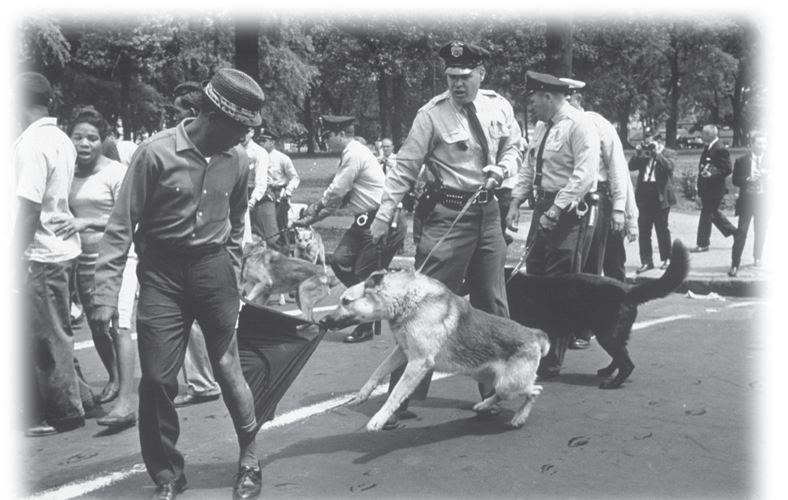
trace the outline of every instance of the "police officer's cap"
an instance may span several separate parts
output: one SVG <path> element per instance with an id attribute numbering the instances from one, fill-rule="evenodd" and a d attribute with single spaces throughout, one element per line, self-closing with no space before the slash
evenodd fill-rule
<path id="1" fill-rule="evenodd" d="M 272 131 L 268 129 L 262 129 L 260 134 L 260 138 L 263 140 L 270 139 L 275 141 L 279 139 L 279 136 L 277 135 Z"/>
<path id="2" fill-rule="evenodd" d="M 533 71 L 526 71 L 526 85 L 527 93 L 531 94 L 538 91 L 569 93 L 570 88 L 569 84 L 551 75 L 544 73 L 540 73 Z"/>
<path id="3" fill-rule="evenodd" d="M 446 66 L 444 73 L 448 75 L 463 75 L 470 74 L 473 69 L 483 64 L 483 62 L 489 60 L 491 56 L 488 50 L 477 46 L 458 41 L 452 41 L 441 48 L 438 53 L 440 57 L 444 59 Z"/>
<path id="4" fill-rule="evenodd" d="M 585 88 L 586 84 L 585 82 L 568 78 L 559 78 L 559 80 L 565 83 L 569 86 L 569 93 L 579 92 Z"/>
<path id="5" fill-rule="evenodd" d="M 324 136 L 331 132 L 338 133 L 342 131 L 355 120 L 355 117 L 351 116 L 322 115 L 320 121 L 324 131 L 320 136 Z"/>

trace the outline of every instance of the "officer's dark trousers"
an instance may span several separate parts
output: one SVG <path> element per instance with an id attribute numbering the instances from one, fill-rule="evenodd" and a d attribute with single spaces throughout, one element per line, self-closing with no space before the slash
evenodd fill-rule
<path id="1" fill-rule="evenodd" d="M 605 187 L 599 190 L 598 210 L 595 216 L 594 226 L 588 226 L 591 233 L 591 237 L 586 239 L 589 243 L 587 252 L 586 261 L 583 267 L 583 272 L 588 274 L 601 275 L 603 271 L 604 261 L 607 252 L 608 238 L 610 233 L 612 212 L 612 200 L 608 188 Z M 589 328 L 575 333 L 575 338 L 586 340 L 590 340 L 592 332 Z"/>
<path id="2" fill-rule="evenodd" d="M 414 227 L 420 227 L 421 231 L 415 259 L 415 268 L 419 269 L 424 264 L 422 273 L 443 283 L 454 293 L 458 293 L 465 280 L 470 293 L 470 305 L 483 311 L 509 318 L 505 285 L 504 270 L 506 255 L 506 246 L 501 229 L 499 206 L 494 199 L 484 205 L 474 204 L 457 223 L 446 238 L 425 263 L 425 259 L 441 238 L 446 234 L 461 210 L 450 209 L 439 203 L 417 226 L 414 215 Z M 422 400 L 426 398 L 432 374 L 431 370 L 412 395 L 413 399 Z M 389 392 L 393 389 L 404 371 L 405 365 L 391 373 Z M 483 398 L 492 394 L 492 388 L 485 388 L 480 384 L 479 390 Z"/>
<path id="3" fill-rule="evenodd" d="M 718 228 L 725 237 L 735 234 L 736 228 L 719 209 L 723 198 L 701 198 L 701 211 L 699 219 L 697 234 L 697 246 L 702 247 L 706 247 L 710 246 L 710 237 L 712 224 Z"/>
<path id="4" fill-rule="evenodd" d="M 178 391 L 177 377 L 182 365 L 191 326 L 196 318 L 202 327 L 210 361 L 237 432 L 255 423 L 253 405 L 242 411 L 235 388 L 229 386 L 219 362 L 229 349 L 236 349 L 235 328 L 240 303 L 237 291 L 234 271 L 229 254 L 222 246 L 207 249 L 200 255 L 177 253 L 149 244 L 140 258 L 137 270 L 140 288 L 137 315 L 138 347 L 142 375 L 139 387 L 139 431 L 142 456 L 148 472 L 156 484 L 183 478 L 184 457 L 176 448 L 179 432 L 179 420 L 173 401 Z"/>
<path id="5" fill-rule="evenodd" d="M 544 212 L 552 205 L 552 198 L 537 202 L 533 215 L 528 238 L 530 247 L 525 262 L 527 274 L 553 276 L 569 273 L 580 273 L 586 260 L 586 253 L 588 248 L 587 239 L 591 237 L 591 230 L 588 226 L 588 214 L 579 218 L 573 210 L 561 212 L 557 226 L 547 232 L 539 227 L 539 221 Z M 565 334 L 550 337 L 550 350 L 540 363 L 540 373 L 559 373 L 571 335 Z M 555 304 L 555 308 L 561 308 L 562 304 Z"/>

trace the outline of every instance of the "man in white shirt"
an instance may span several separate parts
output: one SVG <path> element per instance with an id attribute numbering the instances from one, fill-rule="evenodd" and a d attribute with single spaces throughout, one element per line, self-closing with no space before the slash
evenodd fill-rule
<path id="1" fill-rule="evenodd" d="M 81 245 L 78 234 L 64 238 L 55 234 L 52 223 L 74 217 L 67 206 L 76 160 L 76 152 L 72 142 L 57 126 L 56 119 L 49 117 L 48 105 L 51 97 L 51 85 L 45 77 L 37 73 L 23 73 L 17 77 L 14 88 L 19 124 L 24 131 L 14 145 L 13 163 L 17 180 L 16 192 L 18 205 L 14 245 L 22 262 L 14 266 L 26 270 L 17 283 L 24 306 L 22 316 L 25 333 L 24 339 L 30 349 L 29 362 L 34 366 L 37 391 L 32 394 L 27 436 L 40 436 L 84 427 L 85 419 L 74 362 L 73 334 L 70 319 L 70 290 Z"/>
<path id="2" fill-rule="evenodd" d="M 270 130 L 265 129 L 260 133 L 261 145 L 270 156 L 266 194 L 263 200 L 267 203 L 273 203 L 277 228 L 279 235 L 277 239 L 279 245 L 289 251 L 290 243 L 286 229 L 288 225 L 288 213 L 290 209 L 290 199 L 293 192 L 300 183 L 300 178 L 290 158 L 276 149 L 275 144 L 280 137 Z"/>

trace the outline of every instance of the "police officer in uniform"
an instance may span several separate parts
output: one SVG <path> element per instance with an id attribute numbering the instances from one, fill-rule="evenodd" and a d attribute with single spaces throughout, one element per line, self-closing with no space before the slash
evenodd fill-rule
<path id="1" fill-rule="evenodd" d="M 348 288 L 364 280 L 374 271 L 388 266 L 405 238 L 407 230 L 399 213 L 395 219 L 397 224 L 386 224 L 386 238 L 378 258 L 377 242 L 373 242 L 370 227 L 379 209 L 385 178 L 382 167 L 370 149 L 354 139 L 353 117 L 343 116 L 322 116 L 325 129 L 326 141 L 331 151 L 341 154 L 337 173 L 320 200 L 310 205 L 307 209 L 305 218 L 295 222 L 296 226 L 306 227 L 332 214 L 347 200 L 347 205 L 354 215 L 354 221 L 341 240 L 331 258 L 331 267 L 340 281 Z M 373 339 L 373 323 L 366 323 L 359 326 L 345 339 L 344 343 L 356 343 Z"/>
<path id="2" fill-rule="evenodd" d="M 593 201 L 589 195 L 595 191 L 600 159 L 600 141 L 596 126 L 591 118 L 584 112 L 574 108 L 565 100 L 570 86 L 552 75 L 528 71 L 526 75 L 526 85 L 530 104 L 536 117 L 540 121 L 535 128 L 534 139 L 518 174 L 518 179 L 512 193 L 512 200 L 507 220 L 509 229 L 517 231 L 520 205 L 530 196 L 534 195 L 535 207 L 527 241 L 528 252 L 525 261 L 527 274 L 553 276 L 566 273 L 582 272 L 591 231 L 588 226 L 590 216 L 596 216 Z M 558 376 L 569 339 L 567 335 L 551 338 L 550 352 L 541 361 L 538 373 L 542 377 Z"/>
<path id="3" fill-rule="evenodd" d="M 632 189 L 627 163 L 622 144 L 616 130 L 610 122 L 598 113 L 584 110 L 581 90 L 585 88 L 585 82 L 566 78 L 559 79 L 568 84 L 570 93 L 567 99 L 570 105 L 587 114 L 594 122 L 600 137 L 600 160 L 596 194 L 598 211 L 592 232 L 586 263 L 583 268 L 584 273 L 601 275 L 609 252 L 616 252 L 619 248 L 623 251 L 623 239 L 626 220 L 627 197 L 628 191 Z M 576 332 L 569 349 L 586 349 L 590 344 L 591 330 Z M 637 217 L 630 214 L 630 228 L 636 223 Z M 633 203 L 628 207 L 637 211 Z"/>
<path id="4" fill-rule="evenodd" d="M 510 103 L 494 91 L 479 89 L 486 73 L 483 62 L 491 57 L 486 49 L 454 40 L 441 48 L 439 54 L 445 61 L 448 90 L 435 97 L 419 110 L 406 141 L 398 153 L 396 166 L 387 173 L 385 193 L 371 231 L 376 240 L 384 236 L 395 208 L 416 180 L 423 164 L 430 181 L 418 203 L 414 216 L 414 239 L 418 241 L 414 266 L 425 274 L 442 282 L 453 292 L 457 293 L 465 280 L 473 307 L 508 318 L 504 273 L 506 246 L 501 228 L 499 208 L 493 192 L 506 178 L 516 175 L 521 160 L 520 131 Z M 462 218 L 448 231 L 463 207 L 479 188 L 484 188 Z M 429 374 L 412 397 L 424 400 L 430 380 Z M 501 409 L 495 408 L 479 414 L 483 419 L 498 416 Z M 405 367 L 392 373 L 390 388 L 394 386 Z M 443 236 L 447 237 L 427 260 L 428 255 Z M 398 413 L 404 419 L 407 400 Z M 396 413 L 393 421 L 386 428 L 396 427 Z"/>

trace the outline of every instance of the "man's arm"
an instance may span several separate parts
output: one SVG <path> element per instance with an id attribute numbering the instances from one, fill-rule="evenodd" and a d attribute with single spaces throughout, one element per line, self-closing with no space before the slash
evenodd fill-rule
<path id="1" fill-rule="evenodd" d="M 32 201 L 23 197 L 17 197 L 18 201 L 18 208 L 15 225 L 15 234 L 14 239 L 16 252 L 18 252 L 15 256 L 16 260 L 21 259 L 28 247 L 33 241 L 40 220 L 41 210 L 41 204 Z"/>
<path id="2" fill-rule="evenodd" d="M 291 160 L 288 156 L 285 156 L 285 169 L 287 173 L 289 180 L 286 187 L 286 196 L 292 196 L 293 191 L 299 186 L 300 182 L 300 178 Z"/>
<path id="3" fill-rule="evenodd" d="M 559 190 L 554 202 L 554 206 L 561 210 L 575 207 L 591 189 L 597 177 L 600 158 L 600 140 L 596 127 L 590 119 L 585 117 L 576 123 L 575 127 L 571 130 L 569 139 L 574 158 L 574 166 L 573 171 L 565 187 Z"/>
<path id="4" fill-rule="evenodd" d="M 242 256 L 243 254 L 243 237 L 245 226 L 245 216 L 248 207 L 247 194 L 248 179 L 250 170 L 248 166 L 249 158 L 245 155 L 239 155 L 240 162 L 240 173 L 231 192 L 229 202 L 230 206 L 229 219 L 231 226 L 231 232 L 226 247 L 231 257 L 234 269 L 236 274 L 236 278 L 240 278 Z"/>
<path id="5" fill-rule="evenodd" d="M 714 152 L 712 155 L 711 162 L 712 166 L 717 170 L 717 174 L 724 178 L 731 174 L 732 170 L 729 151 L 724 146 L 720 145 Z"/>
<path id="6" fill-rule="evenodd" d="M 268 173 L 271 163 L 270 155 L 265 150 L 257 151 L 253 158 L 248 158 L 255 172 L 255 181 L 253 190 L 248 200 L 248 206 L 252 207 L 264 197 L 267 190 L 268 178 Z M 247 171 L 247 180 L 249 175 Z"/>
<path id="7" fill-rule="evenodd" d="M 750 173 L 747 171 L 746 164 L 746 156 L 739 158 L 735 161 L 732 176 L 732 184 L 740 188 L 744 187 L 746 184 L 746 180 Z"/>

